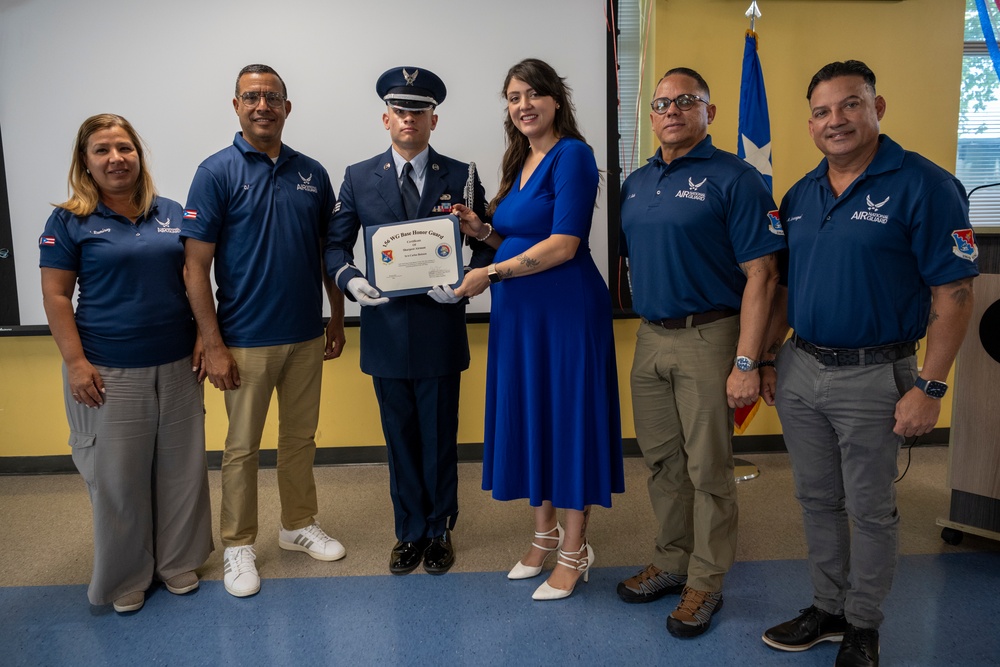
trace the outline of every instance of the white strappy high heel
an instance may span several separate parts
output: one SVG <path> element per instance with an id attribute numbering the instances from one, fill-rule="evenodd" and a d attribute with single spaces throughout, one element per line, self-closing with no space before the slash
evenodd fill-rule
<path id="1" fill-rule="evenodd" d="M 558 563 L 566 567 L 583 573 L 582 578 L 584 582 L 589 582 L 589 571 L 594 561 L 594 551 L 588 542 L 580 550 L 573 552 L 559 551 Z M 574 589 L 565 590 L 552 587 L 546 581 L 537 588 L 532 597 L 535 600 L 554 600 L 569 597 Z"/>
<path id="2" fill-rule="evenodd" d="M 558 521 L 556 527 L 548 532 L 542 533 L 535 532 L 534 536 L 535 540 L 532 544 L 535 548 L 547 552 L 552 552 L 560 549 L 563 543 L 564 535 L 564 529 Z M 519 561 L 507 575 L 508 579 L 515 580 L 526 579 L 534 577 L 541 573 L 544 565 L 544 559 L 542 564 L 536 567 L 526 566 Z M 537 543 L 542 540 L 557 540 L 557 544 L 552 547 L 546 547 Z M 553 532 L 557 533 L 557 537 L 552 535 Z M 547 560 L 548 554 L 545 555 Z"/>

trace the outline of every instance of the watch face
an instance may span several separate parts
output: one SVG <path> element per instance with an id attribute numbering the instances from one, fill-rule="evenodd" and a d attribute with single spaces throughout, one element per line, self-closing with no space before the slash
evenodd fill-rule
<path id="1" fill-rule="evenodd" d="M 914 385 L 928 396 L 932 398 L 939 399 L 943 398 L 946 394 L 948 387 L 946 383 L 934 380 L 927 381 L 922 378 L 918 377 Z"/>
<path id="2" fill-rule="evenodd" d="M 930 397 L 939 399 L 945 397 L 947 390 L 947 386 L 945 383 L 937 381 L 928 381 L 925 393 Z"/>
<path id="3" fill-rule="evenodd" d="M 747 372 L 752 370 L 755 368 L 755 364 L 752 360 L 747 357 L 743 356 L 737 356 L 735 362 L 735 366 L 741 371 Z"/>

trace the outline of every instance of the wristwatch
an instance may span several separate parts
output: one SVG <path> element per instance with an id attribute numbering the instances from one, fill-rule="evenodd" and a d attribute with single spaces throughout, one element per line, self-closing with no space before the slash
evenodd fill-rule
<path id="1" fill-rule="evenodd" d="M 944 382 L 933 380 L 926 380 L 918 376 L 915 381 L 914 386 L 930 397 L 936 399 L 942 399 L 946 394 L 949 385 Z"/>
<path id="2" fill-rule="evenodd" d="M 498 283 L 502 280 L 502 276 L 496 271 L 496 264 L 494 263 L 487 266 L 487 273 L 489 281 L 492 284 Z"/>
<path id="3" fill-rule="evenodd" d="M 756 361 L 752 360 L 748 357 L 740 355 L 736 357 L 734 364 L 737 369 L 743 372 L 748 372 L 757 369 L 760 364 Z"/>

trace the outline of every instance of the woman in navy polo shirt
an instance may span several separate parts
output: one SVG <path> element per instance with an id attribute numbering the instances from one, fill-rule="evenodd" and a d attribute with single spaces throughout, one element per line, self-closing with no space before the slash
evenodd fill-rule
<path id="1" fill-rule="evenodd" d="M 87 483 L 92 503 L 95 547 L 93 575 L 87 594 L 92 605 L 112 603 L 117 612 L 138 611 L 154 578 L 164 581 L 169 592 L 181 595 L 199 587 L 195 571 L 213 550 L 206 464 L 201 356 L 182 278 L 184 255 L 179 233 L 183 211 L 178 203 L 158 196 L 144 162 L 142 142 L 128 120 L 110 113 L 89 117 L 79 128 L 69 174 L 70 200 L 56 206 L 39 241 L 43 300 L 50 330 L 64 360 L 64 393 L 74 463 Z M 72 297 L 79 287 L 75 314 Z"/>

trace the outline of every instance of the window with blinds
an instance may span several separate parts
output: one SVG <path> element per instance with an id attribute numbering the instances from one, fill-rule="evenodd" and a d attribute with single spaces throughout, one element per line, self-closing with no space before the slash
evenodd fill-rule
<path id="1" fill-rule="evenodd" d="M 1000 83 L 988 51 L 974 0 L 967 0 L 965 18 L 965 38 L 956 167 L 956 175 L 963 183 L 970 196 L 970 218 L 974 226 L 1000 226 L 1000 98 Z M 993 25 L 997 26 L 995 5 L 991 14 Z"/>
<path id="2" fill-rule="evenodd" d="M 637 111 L 642 108 L 642 102 L 639 98 L 642 77 L 643 37 L 641 23 L 643 19 L 642 12 L 644 3 L 632 1 L 618 2 L 617 26 L 620 32 L 618 39 L 618 60 L 620 68 L 618 72 L 619 112 L 618 116 L 620 140 L 619 144 L 621 172 L 620 176 L 621 182 L 639 166 L 639 162 L 647 157 L 640 154 L 638 123 L 646 117 Z"/>

